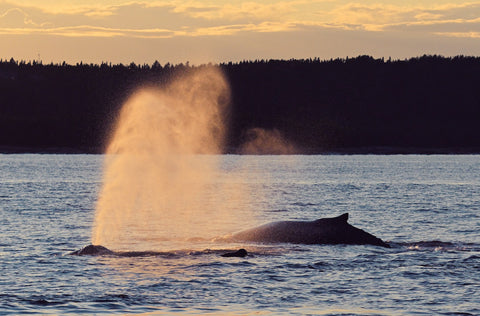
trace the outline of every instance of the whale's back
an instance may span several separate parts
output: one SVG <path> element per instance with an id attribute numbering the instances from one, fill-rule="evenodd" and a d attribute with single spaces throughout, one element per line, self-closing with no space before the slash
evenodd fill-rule
<path id="1" fill-rule="evenodd" d="M 313 221 L 284 221 L 274 222 L 251 229 L 246 230 L 233 235 L 234 240 L 268 243 L 283 243 L 306 244 L 369 244 L 387 247 L 389 246 L 378 238 L 362 230 L 351 225 L 347 222 L 348 218 L 348 212 L 340 216 L 332 218 L 324 218 Z"/>

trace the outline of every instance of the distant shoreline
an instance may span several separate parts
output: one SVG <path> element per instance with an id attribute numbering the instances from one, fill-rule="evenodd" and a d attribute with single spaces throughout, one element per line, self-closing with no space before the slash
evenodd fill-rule
<path id="1" fill-rule="evenodd" d="M 100 149 L 92 148 L 79 148 L 57 147 L 47 147 L 43 148 L 35 147 L 27 147 L 5 146 L 0 146 L 0 154 L 102 154 L 102 151 Z"/>
<path id="2" fill-rule="evenodd" d="M 369 56 L 323 61 L 318 59 L 249 61 L 218 65 L 230 86 L 229 96 L 224 96 L 221 101 L 230 105 L 224 114 L 226 130 L 224 142 L 227 153 L 284 154 L 480 154 L 480 91 L 477 87 L 480 70 L 480 57 L 457 56 L 452 58 L 425 55 L 420 57 L 395 61 L 374 58 Z M 123 106 L 139 87 L 164 88 L 173 81 L 213 66 L 156 65 L 52 65 L 0 60 L 0 153 L 78 153 L 101 154 Z"/>
<path id="3" fill-rule="evenodd" d="M 401 147 L 359 147 L 357 148 L 342 148 L 320 149 L 311 149 L 295 154 L 296 155 L 476 155 L 480 154 L 480 148 L 423 148 Z M 47 147 L 43 148 L 31 147 L 0 146 L 0 154 L 84 154 L 99 155 L 103 154 L 103 150 L 100 148 L 79 148 L 57 147 Z M 237 149 L 232 148 L 223 153 L 226 154 L 241 155 Z M 258 156 L 267 155 L 278 155 L 276 154 L 270 154 L 257 154 Z"/>

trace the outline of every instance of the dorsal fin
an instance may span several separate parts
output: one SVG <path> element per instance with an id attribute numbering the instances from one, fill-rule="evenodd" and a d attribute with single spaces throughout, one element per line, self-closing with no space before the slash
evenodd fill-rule
<path id="1" fill-rule="evenodd" d="M 349 214 L 347 213 L 345 213 L 337 217 L 331 218 L 334 220 L 336 220 L 342 222 L 347 222 L 348 220 Z"/>
<path id="2" fill-rule="evenodd" d="M 319 224 L 322 223 L 328 222 L 331 223 L 347 223 L 349 215 L 348 213 L 345 213 L 341 215 L 336 217 L 328 218 L 322 218 L 318 219 L 315 221 L 314 222 Z"/>

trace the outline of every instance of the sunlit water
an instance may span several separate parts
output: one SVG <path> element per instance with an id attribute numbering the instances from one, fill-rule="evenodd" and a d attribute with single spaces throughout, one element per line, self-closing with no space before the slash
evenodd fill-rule
<path id="1" fill-rule="evenodd" d="M 90 243 L 96 200 L 101 185 L 103 156 L 85 155 L 0 155 L 0 314 L 38 313 L 43 314 L 91 314 L 112 313 L 195 314 L 204 313 L 219 314 L 422 315 L 480 315 L 480 156 L 220 156 L 220 173 L 212 178 L 211 191 L 205 204 L 225 196 L 215 194 L 215 186 L 241 181 L 250 198 L 238 198 L 229 211 L 245 213 L 245 222 L 227 223 L 225 227 L 237 226 L 239 231 L 256 223 L 280 220 L 309 220 L 350 212 L 350 223 L 390 242 L 393 247 L 388 249 L 371 246 L 332 246 L 224 244 L 193 235 L 191 242 L 178 244 L 164 240 L 132 239 L 130 250 L 167 249 L 154 256 L 132 257 L 80 257 L 67 254 Z M 245 258 L 222 258 L 220 253 L 245 247 L 251 254 Z M 197 225 L 208 225 L 208 220 L 200 218 Z M 225 232 L 213 231 L 211 237 Z"/>

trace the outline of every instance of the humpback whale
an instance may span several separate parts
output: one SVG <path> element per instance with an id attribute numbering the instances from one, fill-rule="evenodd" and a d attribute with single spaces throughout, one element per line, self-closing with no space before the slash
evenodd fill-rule
<path id="1" fill-rule="evenodd" d="M 99 245 L 89 245 L 82 248 L 82 249 L 71 252 L 70 255 L 76 255 L 80 256 L 89 255 L 95 256 L 102 255 L 110 255 L 114 254 L 114 252 L 103 246 Z"/>
<path id="2" fill-rule="evenodd" d="M 321 218 L 314 221 L 282 221 L 274 222 L 233 234 L 230 238 L 225 239 L 226 241 L 241 242 L 276 243 L 311 244 L 338 244 L 361 245 L 372 245 L 390 248 L 390 245 L 371 234 L 353 226 L 347 223 L 349 215 L 346 213 L 337 217 L 329 218 Z M 95 256 L 100 255 L 112 255 L 132 257 L 151 255 L 158 255 L 158 252 L 115 252 L 99 245 L 89 245 L 81 249 L 70 253 L 72 255 L 91 255 Z M 222 257 L 244 257 L 248 255 L 246 249 L 241 249 L 235 252 L 229 252 L 222 255 Z"/>
<path id="3" fill-rule="evenodd" d="M 107 256 L 130 257 L 157 256 L 168 254 L 164 252 L 146 251 L 138 251 L 116 252 L 111 250 L 103 246 L 99 245 L 88 245 L 83 248 L 69 253 L 69 255 L 82 256 Z M 238 257 L 242 258 L 247 256 L 248 252 L 243 248 L 233 252 L 228 252 L 220 255 L 222 257 Z"/>
<path id="4" fill-rule="evenodd" d="M 240 257 L 242 258 L 247 256 L 248 254 L 248 252 L 244 249 L 242 248 L 237 251 L 233 252 L 229 252 L 221 255 L 221 257 Z"/>
<path id="5" fill-rule="evenodd" d="M 366 244 L 390 248 L 390 246 L 382 240 L 363 230 L 355 227 L 347 223 L 349 215 L 346 213 L 337 217 L 329 218 L 322 218 L 312 221 L 282 221 L 269 223 L 258 227 L 246 230 L 233 234 L 232 238 L 234 241 L 245 242 L 274 243 L 313 244 L 338 244 L 361 245 Z"/>

